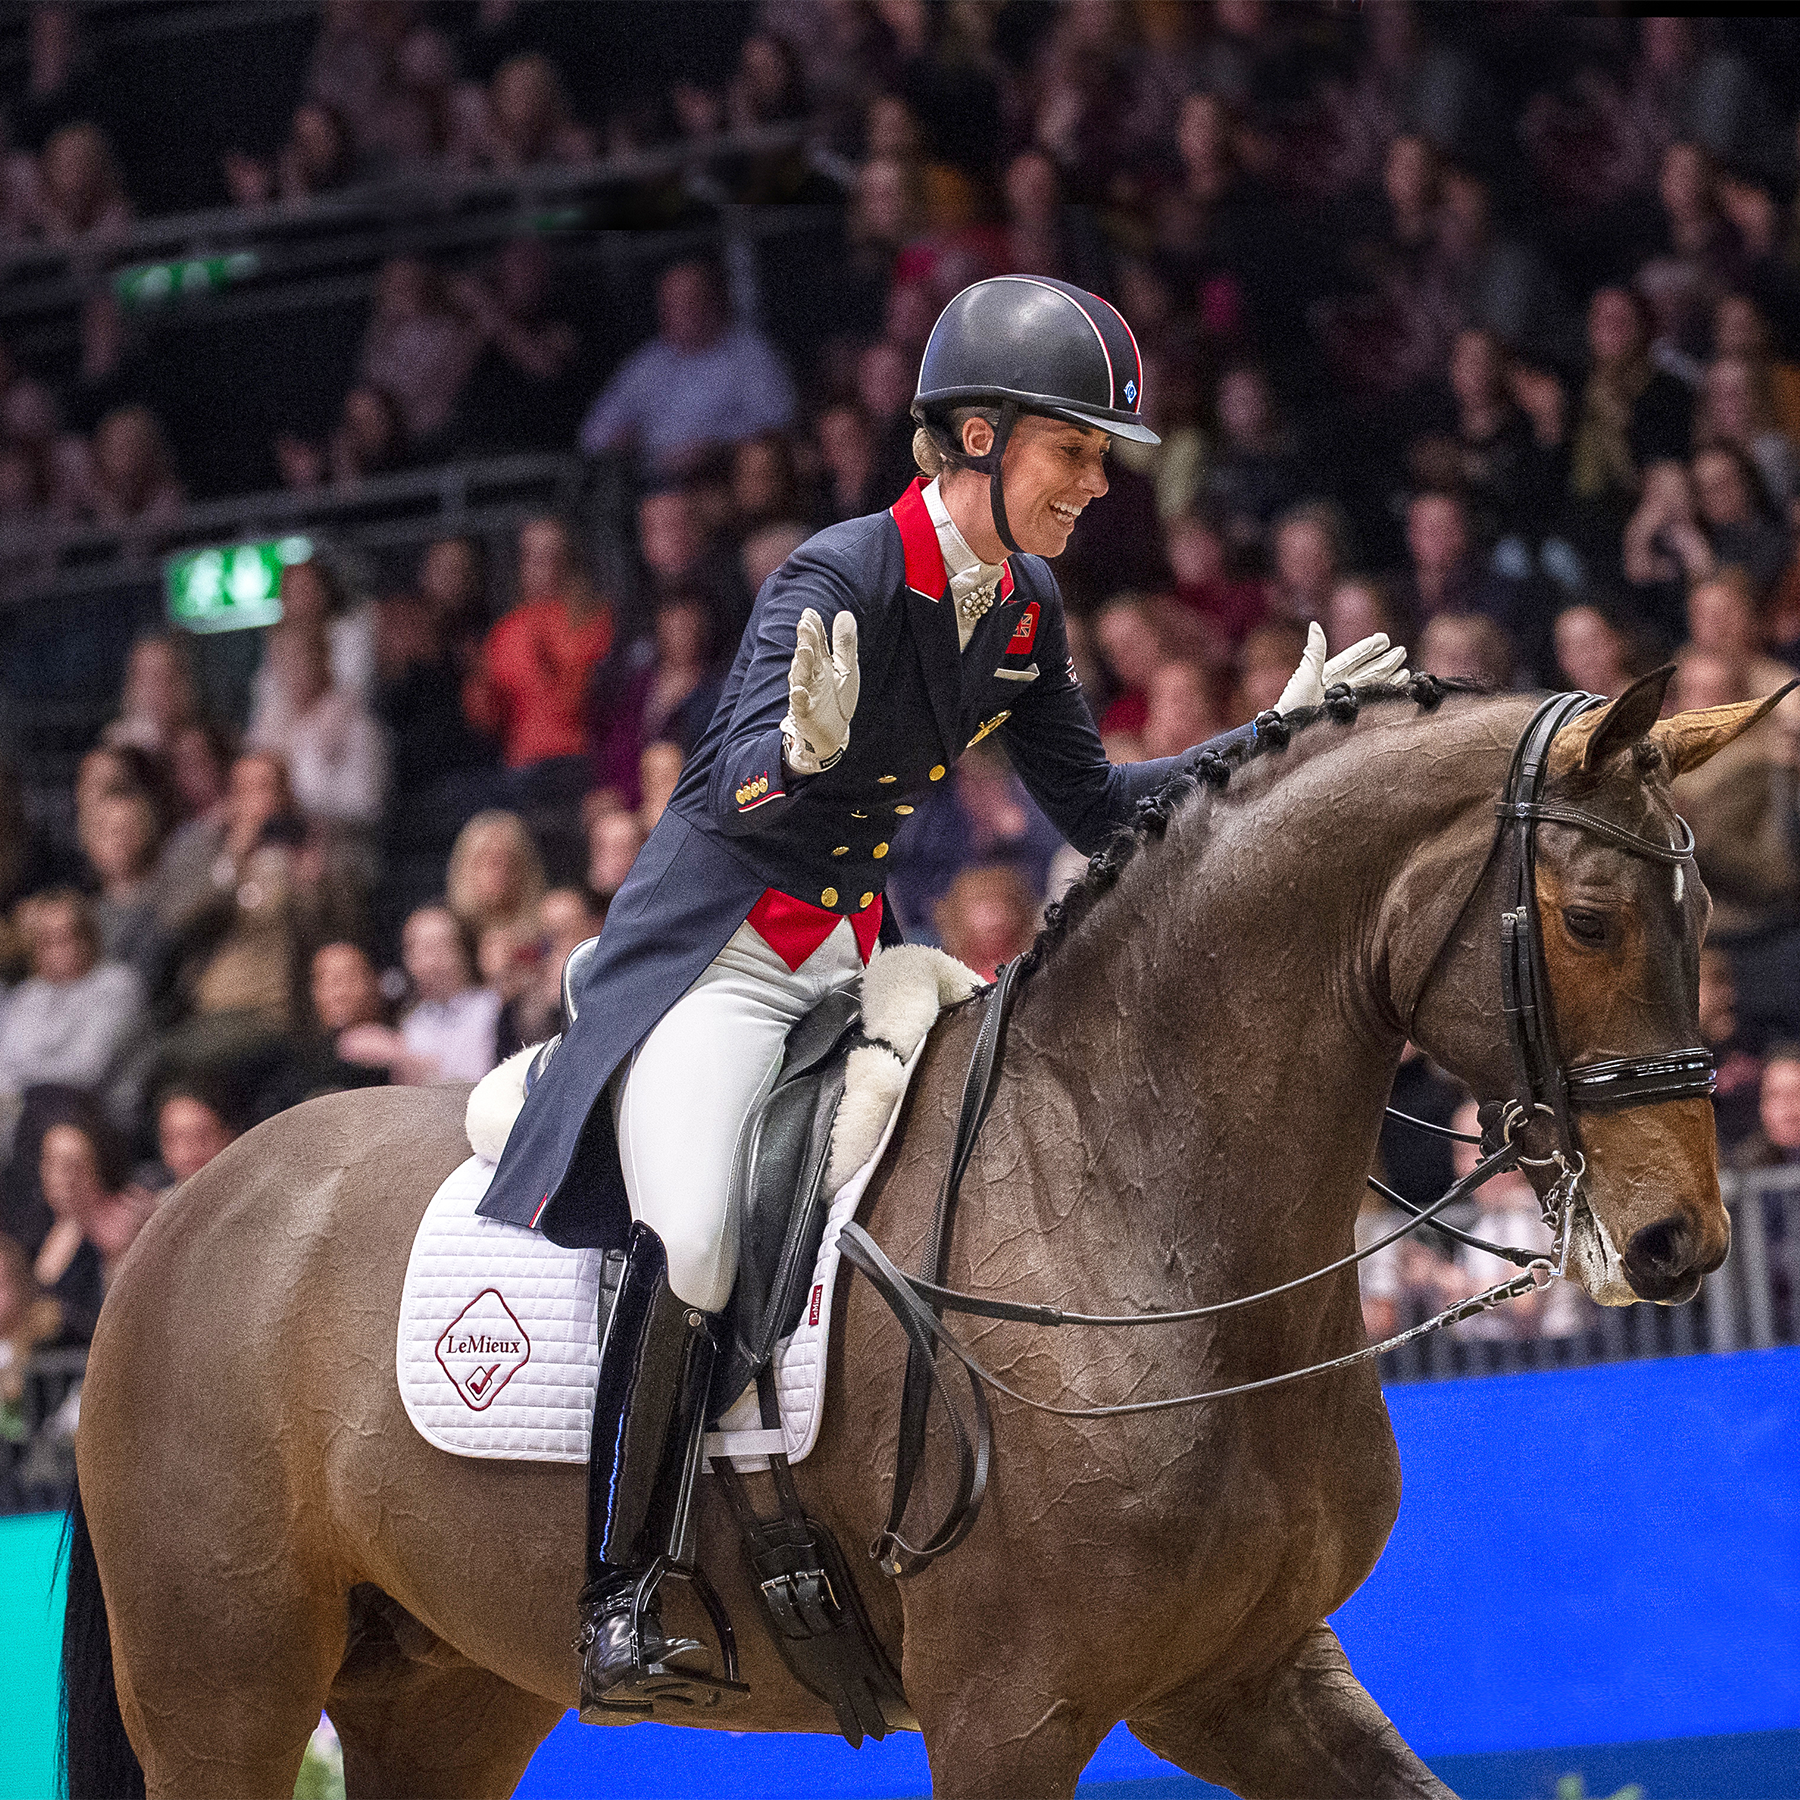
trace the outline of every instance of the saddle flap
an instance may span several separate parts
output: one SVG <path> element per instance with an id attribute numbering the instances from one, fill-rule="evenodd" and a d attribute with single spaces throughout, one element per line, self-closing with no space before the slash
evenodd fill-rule
<path id="1" fill-rule="evenodd" d="M 845 1085 L 845 1066 L 860 1023 L 860 994 L 854 985 L 834 990 L 791 1029 L 777 1083 L 754 1112 L 743 1135 L 734 1172 L 732 1203 L 739 1229 L 738 1272 L 728 1312 L 727 1344 L 712 1389 L 714 1415 L 728 1406 L 769 1361 L 777 1343 L 799 1324 L 829 1209 L 824 1187 L 833 1125 Z"/>

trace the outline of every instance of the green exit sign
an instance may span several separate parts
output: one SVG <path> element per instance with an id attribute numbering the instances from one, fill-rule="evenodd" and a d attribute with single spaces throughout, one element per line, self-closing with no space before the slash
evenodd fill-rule
<path id="1" fill-rule="evenodd" d="M 205 549 L 169 558 L 164 568 L 168 618 L 174 625 L 194 633 L 212 633 L 273 625 L 281 619 L 279 592 L 282 569 L 311 558 L 313 542 L 305 536 L 288 536 L 276 540 Z"/>
<path id="2" fill-rule="evenodd" d="M 114 290 L 122 304 L 133 307 L 155 305 L 182 296 L 214 291 L 257 273 L 261 260 L 254 251 L 243 250 L 227 254 L 132 266 L 117 271 L 113 277 Z"/>

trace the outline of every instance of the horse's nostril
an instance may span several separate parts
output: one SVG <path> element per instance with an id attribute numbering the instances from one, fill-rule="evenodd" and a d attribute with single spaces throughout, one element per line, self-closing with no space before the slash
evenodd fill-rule
<path id="1" fill-rule="evenodd" d="M 1688 1277 L 1696 1250 L 1696 1233 L 1686 1216 L 1672 1215 L 1639 1229 L 1630 1239 L 1623 1255 L 1626 1272 L 1638 1294 L 1647 1299 L 1665 1298 Z"/>

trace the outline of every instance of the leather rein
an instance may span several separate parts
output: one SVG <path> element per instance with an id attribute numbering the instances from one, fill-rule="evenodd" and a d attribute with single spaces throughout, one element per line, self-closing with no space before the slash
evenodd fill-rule
<path id="1" fill-rule="evenodd" d="M 1377 1241 L 1305 1275 L 1246 1296 L 1182 1310 L 1104 1316 L 968 1293 L 945 1285 L 959 1187 L 996 1090 L 1005 1032 L 1021 973 L 1020 961 L 1003 966 L 988 994 L 965 1082 L 953 1144 L 918 1274 L 900 1270 L 858 1222 L 847 1222 L 839 1237 L 840 1251 L 886 1301 L 909 1340 L 889 1515 L 869 1554 L 893 1578 L 915 1574 L 964 1541 L 985 1498 L 992 1458 L 992 1418 L 986 1388 L 1055 1417 L 1096 1419 L 1166 1411 L 1256 1392 L 1367 1361 L 1426 1334 L 1548 1286 L 1566 1273 L 1575 1197 L 1585 1168 L 1573 1115 L 1710 1095 L 1714 1085 L 1713 1054 L 1701 1047 L 1565 1066 L 1555 1037 L 1535 881 L 1536 831 L 1543 822 L 1570 826 L 1647 860 L 1678 866 L 1693 858 L 1694 836 L 1679 817 L 1680 841 L 1668 846 L 1577 808 L 1542 801 L 1551 743 L 1566 725 L 1605 701 L 1597 695 L 1552 695 L 1538 707 L 1515 748 L 1490 857 L 1505 856 L 1504 887 L 1512 902 L 1499 919 L 1502 999 L 1518 1087 L 1478 1139 L 1388 1108 L 1388 1116 L 1411 1128 L 1483 1147 L 1476 1166 L 1429 1205 L 1417 1207 L 1370 1177 L 1369 1185 L 1412 1217 Z M 1428 1224 L 1458 1240 L 1517 1264 L 1522 1272 L 1377 1344 L 1285 1373 L 1202 1392 L 1110 1405 L 1059 1405 L 1024 1395 L 979 1361 L 942 1320 L 946 1312 L 1046 1326 L 1140 1327 L 1179 1324 L 1217 1316 L 1285 1294 L 1354 1266 Z M 1490 1244 L 1438 1218 L 1502 1171 L 1522 1166 L 1557 1171 L 1540 1204 L 1554 1237 L 1549 1252 L 1536 1253 Z M 916 1545 L 901 1535 L 905 1516 L 924 1453 L 929 1402 L 935 1388 L 948 1418 L 958 1471 L 956 1494 L 938 1525 Z M 961 1364 L 972 1396 L 973 1424 L 966 1425 L 938 1367 L 940 1345 Z M 1516 1139 L 1542 1116 L 1553 1121 L 1557 1143 L 1547 1157 L 1527 1157 Z"/>

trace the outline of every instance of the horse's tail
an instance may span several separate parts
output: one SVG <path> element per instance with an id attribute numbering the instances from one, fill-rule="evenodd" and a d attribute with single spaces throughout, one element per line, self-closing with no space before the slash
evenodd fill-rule
<path id="1" fill-rule="evenodd" d="M 72 1500 L 64 1545 L 67 1552 L 67 1585 L 61 1663 L 60 1793 L 70 1800 L 141 1800 L 146 1792 L 145 1778 L 126 1733 L 118 1701 L 106 1607 L 97 1562 L 77 1484 Z"/>

